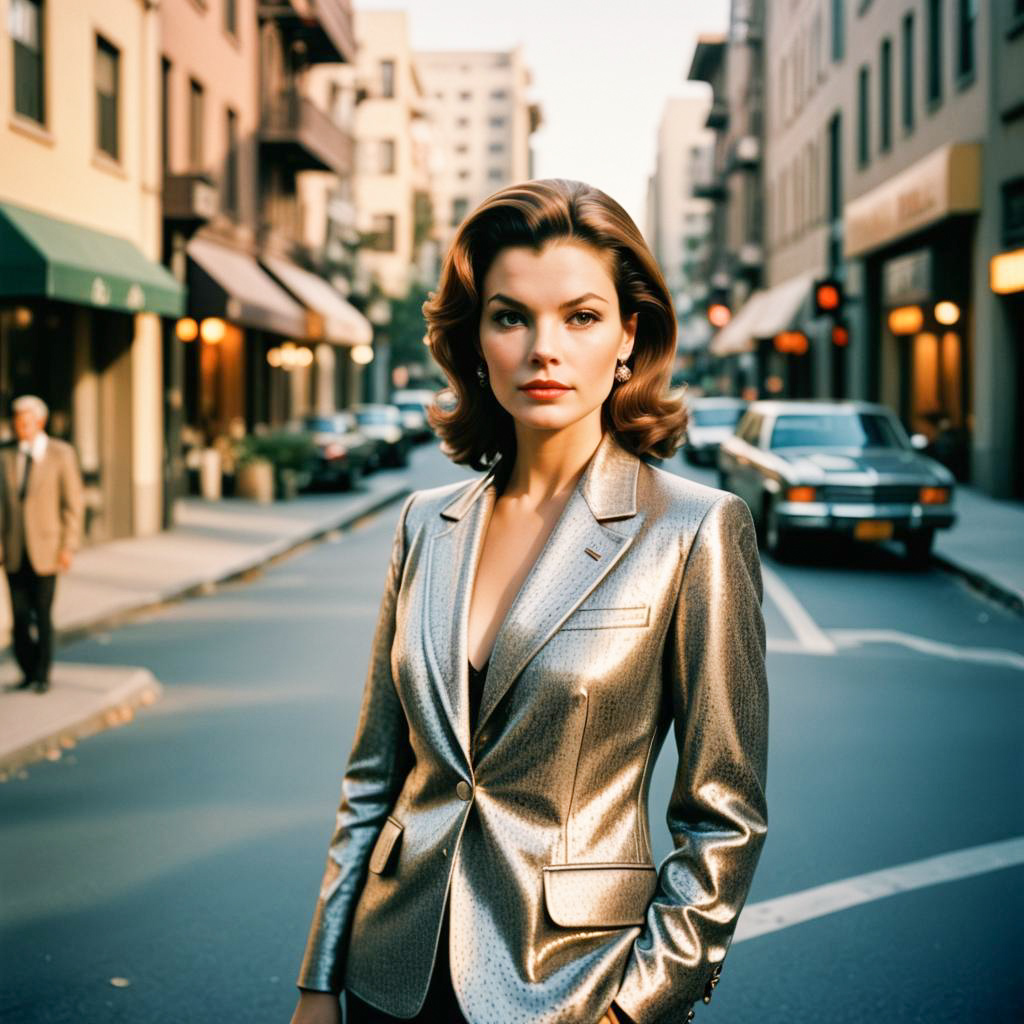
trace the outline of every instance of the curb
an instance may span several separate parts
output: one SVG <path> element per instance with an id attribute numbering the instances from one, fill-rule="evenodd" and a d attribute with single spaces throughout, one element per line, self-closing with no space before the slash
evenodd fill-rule
<path id="1" fill-rule="evenodd" d="M 144 668 L 135 668 L 125 681 L 107 691 L 92 710 L 83 715 L 78 711 L 55 726 L 52 720 L 34 736 L 12 749 L 0 753 L 0 783 L 17 776 L 29 764 L 43 760 L 58 761 L 64 751 L 73 748 L 80 740 L 99 732 L 127 724 L 133 720 L 137 709 L 147 707 L 156 702 L 162 694 L 162 687 L 150 671 Z"/>
<path id="2" fill-rule="evenodd" d="M 933 551 L 932 562 L 941 569 L 961 578 L 973 589 L 1018 615 L 1024 617 L 1024 595 L 1012 588 L 1002 584 L 985 575 L 946 556 Z"/>

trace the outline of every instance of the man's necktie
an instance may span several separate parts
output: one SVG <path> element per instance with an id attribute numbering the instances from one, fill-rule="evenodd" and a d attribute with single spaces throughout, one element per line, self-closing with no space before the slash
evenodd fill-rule
<path id="1" fill-rule="evenodd" d="M 19 492 L 19 500 L 24 502 L 26 496 L 33 460 L 31 452 L 25 452 L 25 464 L 24 471 Z"/>

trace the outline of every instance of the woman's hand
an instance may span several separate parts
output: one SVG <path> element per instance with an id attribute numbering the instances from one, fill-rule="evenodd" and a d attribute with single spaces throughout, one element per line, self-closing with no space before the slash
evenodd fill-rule
<path id="1" fill-rule="evenodd" d="M 597 1024 L 621 1024 L 621 1018 L 615 1014 L 614 1007 L 609 1007 L 609 1008 Z"/>
<path id="2" fill-rule="evenodd" d="M 300 994 L 299 1000 L 291 1020 L 290 1024 L 341 1024 L 341 1013 L 339 999 L 336 994 L 303 990 Z"/>

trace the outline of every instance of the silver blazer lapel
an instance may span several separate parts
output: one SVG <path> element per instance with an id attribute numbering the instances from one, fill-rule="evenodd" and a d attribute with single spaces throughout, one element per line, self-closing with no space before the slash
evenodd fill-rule
<path id="1" fill-rule="evenodd" d="M 640 460 L 617 445 L 610 434 L 605 434 L 513 602 L 497 634 L 491 653 L 476 728 L 478 733 L 524 667 L 613 568 L 632 544 L 632 534 L 606 526 L 602 520 L 626 520 L 636 516 L 636 484 Z"/>

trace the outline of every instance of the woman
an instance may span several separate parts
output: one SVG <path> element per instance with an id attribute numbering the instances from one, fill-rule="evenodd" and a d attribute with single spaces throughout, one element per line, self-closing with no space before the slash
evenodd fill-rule
<path id="1" fill-rule="evenodd" d="M 338 992 L 346 989 L 350 1021 L 515 1022 L 678 1021 L 715 986 L 765 835 L 766 690 L 759 562 L 750 516 L 740 500 L 650 467 L 640 455 L 669 456 L 681 441 L 686 413 L 666 389 L 676 341 L 672 302 L 652 256 L 629 216 L 609 196 L 579 183 L 551 179 L 510 187 L 487 199 L 461 227 L 448 254 L 438 292 L 425 307 L 433 354 L 448 375 L 458 403 L 433 417 L 451 458 L 487 471 L 482 478 L 412 494 L 400 514 L 356 738 L 343 782 L 341 806 L 301 973 L 294 1024 L 339 1020 Z M 681 755 L 667 817 L 676 849 L 657 869 L 652 863 L 646 803 L 651 770 L 670 726 Z"/>

